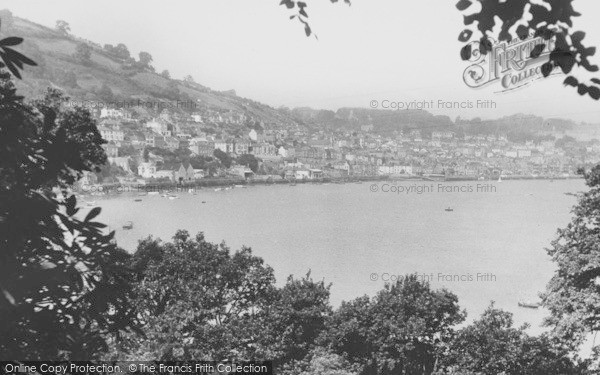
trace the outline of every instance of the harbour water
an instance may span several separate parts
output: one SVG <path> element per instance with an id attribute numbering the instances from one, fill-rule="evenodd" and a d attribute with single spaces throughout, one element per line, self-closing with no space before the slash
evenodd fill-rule
<path id="1" fill-rule="evenodd" d="M 134 252 L 138 240 L 149 235 L 167 240 L 179 229 L 186 229 L 193 234 L 202 231 L 210 242 L 225 242 L 233 249 L 248 246 L 274 268 L 278 282 L 283 283 L 288 275 L 303 276 L 310 270 L 313 278 L 332 283 L 331 298 L 333 306 L 365 294 L 374 295 L 385 283 L 407 274 L 416 273 L 434 288 L 448 288 L 458 295 L 460 305 L 468 311 L 468 321 L 478 317 L 493 299 L 497 306 L 514 313 L 516 324 L 531 323 L 533 332 L 538 332 L 546 310 L 518 307 L 518 301 L 535 301 L 552 275 L 554 267 L 545 250 L 556 236 L 556 230 L 569 222 L 576 198 L 567 194 L 585 190 L 584 180 L 490 182 L 487 189 L 478 189 L 478 182 L 410 182 L 367 182 L 360 184 L 311 184 L 260 186 L 227 190 L 203 189 L 194 194 L 179 192 L 176 199 L 152 195 L 141 197 L 125 194 L 114 197 L 96 199 L 96 204 L 103 209 L 99 219 L 115 230 L 119 246 Z M 122 225 L 130 220 L 133 224 L 132 230 L 123 230 Z"/>

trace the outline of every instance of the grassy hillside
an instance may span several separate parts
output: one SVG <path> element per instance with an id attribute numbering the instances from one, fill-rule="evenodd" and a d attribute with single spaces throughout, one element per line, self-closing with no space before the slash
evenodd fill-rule
<path id="1" fill-rule="evenodd" d="M 23 80 L 17 83 L 20 92 L 28 96 L 39 96 L 48 86 L 60 88 L 75 100 L 90 100 L 107 101 L 111 98 L 115 101 L 130 101 L 141 100 L 148 102 L 174 103 L 192 100 L 200 107 L 221 111 L 232 111 L 244 113 L 267 122 L 290 122 L 289 117 L 266 105 L 237 96 L 231 92 L 217 92 L 199 84 L 166 78 L 155 72 L 135 66 L 135 61 L 119 58 L 112 55 L 101 46 L 91 41 L 84 40 L 72 35 L 65 35 L 58 31 L 12 15 L 8 10 L 0 11 L 1 24 L 0 35 L 24 37 L 25 41 L 19 48 L 20 51 L 37 62 L 39 66 L 26 69 Z M 83 61 L 75 56 L 79 44 L 90 46 L 91 54 L 89 61 Z M 112 95 L 106 96 L 107 87 Z"/>

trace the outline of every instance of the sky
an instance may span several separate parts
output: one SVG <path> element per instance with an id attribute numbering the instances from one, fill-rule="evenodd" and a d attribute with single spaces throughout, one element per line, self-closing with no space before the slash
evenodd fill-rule
<path id="1" fill-rule="evenodd" d="M 435 102 L 428 110 L 433 113 L 465 118 L 495 118 L 516 113 L 534 114 L 545 117 L 560 117 L 600 124 L 600 102 L 577 95 L 574 89 L 563 87 L 561 77 L 537 81 L 524 88 L 501 94 L 499 84 L 473 90 L 463 82 L 463 72 L 470 65 L 460 59 L 458 35 L 464 28 L 461 14 L 454 6 L 455 0 L 352 0 L 352 6 L 321 0 L 307 0 L 310 25 L 319 38 L 305 36 L 302 24 L 288 17 L 292 14 L 276 0 L 87 0 L 0 0 L 0 9 L 9 9 L 16 16 L 52 27 L 58 19 L 68 21 L 73 34 L 103 44 L 125 43 L 133 54 L 145 51 L 151 52 L 157 72 L 167 68 L 173 77 L 182 78 L 190 73 L 197 82 L 216 90 L 235 89 L 238 95 L 278 107 L 309 107 L 335 110 L 342 107 L 371 107 L 375 100 L 378 108 L 392 103 Z M 600 12 L 600 3 L 596 0 L 574 0 L 574 7 L 583 15 L 576 19 L 575 28 L 586 31 L 585 43 L 600 47 L 600 24 L 592 17 Z M 495 103 L 487 108 L 477 108 L 477 100 Z M 455 108 L 455 103 L 472 103 L 473 108 Z M 592 63 L 600 64 L 600 53 Z"/>

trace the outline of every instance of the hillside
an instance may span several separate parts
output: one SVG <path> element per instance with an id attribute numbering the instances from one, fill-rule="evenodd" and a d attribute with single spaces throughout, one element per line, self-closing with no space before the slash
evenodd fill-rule
<path id="1" fill-rule="evenodd" d="M 94 42 L 84 40 L 12 15 L 9 11 L 4 10 L 0 12 L 1 25 L 0 36 L 18 36 L 25 39 L 19 50 L 38 63 L 38 67 L 27 67 L 22 81 L 17 82 L 17 86 L 21 93 L 27 96 L 39 96 L 48 87 L 56 87 L 66 92 L 74 100 L 80 100 L 110 102 L 135 102 L 154 103 L 156 107 L 170 105 L 176 111 L 180 110 L 194 112 L 193 108 L 177 107 L 177 101 L 184 103 L 194 102 L 199 107 L 218 111 L 243 113 L 251 117 L 260 119 L 266 123 L 289 122 L 290 118 L 269 106 L 237 96 L 233 90 L 225 92 L 215 91 L 196 83 L 167 78 L 152 69 L 139 67 L 133 58 L 119 58 Z M 76 57 L 79 45 L 89 46 L 89 61 Z M 134 109 L 142 116 L 154 115 L 146 107 Z"/>
<path id="2" fill-rule="evenodd" d="M 276 124 L 283 126 L 294 124 L 303 124 L 315 130 L 330 130 L 355 131 L 372 124 L 374 133 L 391 136 L 398 131 L 420 129 L 426 134 L 434 130 L 464 131 L 472 134 L 483 133 L 522 134 L 518 137 L 531 137 L 531 133 L 558 136 L 569 134 L 581 139 L 600 137 L 596 124 L 577 124 L 570 120 L 558 119 L 549 119 L 528 115 L 516 115 L 493 120 L 483 120 L 478 119 L 453 121 L 447 116 L 436 116 L 424 110 L 410 110 L 398 111 L 363 108 L 341 108 L 336 111 L 307 108 L 279 109 L 245 98 L 237 96 L 234 90 L 223 92 L 214 90 L 189 80 L 172 79 L 144 64 L 137 57 L 131 56 L 125 45 L 102 46 L 92 41 L 85 40 L 66 32 L 44 26 L 15 16 L 9 10 L 0 10 L 1 29 L 0 37 L 19 36 L 25 39 L 19 50 L 38 63 L 38 67 L 26 67 L 24 78 L 16 83 L 20 93 L 28 97 L 38 97 L 49 87 L 55 87 L 65 91 L 74 101 L 144 104 L 131 109 L 140 118 L 154 117 L 167 106 L 175 112 L 192 112 L 205 109 L 218 112 L 244 114 L 246 118 L 255 119 L 265 124 Z M 82 57 L 81 50 L 86 50 L 88 55 Z"/>

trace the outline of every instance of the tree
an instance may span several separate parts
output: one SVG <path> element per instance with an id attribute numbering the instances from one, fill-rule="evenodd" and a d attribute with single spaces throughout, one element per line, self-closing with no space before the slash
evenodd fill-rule
<path id="1" fill-rule="evenodd" d="M 29 104 L 14 95 L 15 90 L 6 73 L 2 73 L 0 84 L 0 162 L 2 190 L 0 194 L 0 314 L 0 358 L 6 360 L 17 358 L 33 360 L 64 359 L 96 359 L 106 348 L 108 335 L 136 327 L 135 311 L 129 303 L 131 288 L 125 264 L 129 256 L 114 244 L 113 233 L 103 233 L 104 225 L 93 220 L 101 210 L 95 207 L 82 219 L 75 197 L 69 193 L 69 187 L 86 171 L 95 171 L 107 159 L 101 146 L 103 141 L 97 129 L 95 121 L 87 110 L 65 106 L 67 98 L 55 90 L 49 89 L 44 99 Z"/>
<path id="2" fill-rule="evenodd" d="M 91 62 L 92 49 L 88 44 L 84 43 L 79 43 L 76 48 L 76 50 L 74 56 L 78 61 L 85 65 L 89 65 Z"/>
<path id="3" fill-rule="evenodd" d="M 559 338 L 566 344 L 574 348 L 578 347 L 591 334 L 595 335 L 600 329 L 600 233 L 597 228 L 600 221 L 600 166 L 595 166 L 591 171 L 585 174 L 586 183 L 589 188 L 587 192 L 578 195 L 578 203 L 572 210 L 573 217 L 570 223 L 558 231 L 558 236 L 547 250 L 557 268 L 554 275 L 548 284 L 543 299 L 543 304 L 551 311 L 551 317 L 547 319 L 546 324 L 552 327 L 554 335 Z M 600 350 L 596 345 L 596 351 Z"/>
<path id="4" fill-rule="evenodd" d="M 576 374 L 580 373 L 569 357 L 569 352 L 552 342 L 548 336 L 532 337 L 525 332 L 525 326 L 517 329 L 513 327 L 513 321 L 511 313 L 496 309 L 492 303 L 482 315 L 480 319 L 468 326 L 459 330 L 450 345 L 448 354 L 444 360 L 444 367 L 457 373 L 510 374 L 539 374 L 549 375 Z"/>
<path id="5" fill-rule="evenodd" d="M 171 78 L 170 74 L 168 70 L 164 70 L 161 72 L 161 76 L 167 79 L 170 79 Z"/>
<path id="6" fill-rule="evenodd" d="M 132 260 L 132 266 L 137 272 L 137 291 L 139 311 L 146 323 L 144 337 L 128 337 L 124 343 L 134 357 L 144 356 L 159 359 L 182 359 L 213 360 L 262 358 L 256 352 L 253 337 L 259 334 L 261 329 L 257 316 L 266 309 L 274 288 L 273 270 L 264 264 L 262 259 L 252 255 L 251 249 L 245 248 L 232 253 L 224 244 L 217 245 L 205 241 L 202 232 L 192 239 L 186 231 L 178 231 L 173 238 L 173 242 L 165 243 L 149 238 L 141 242 Z"/>
<path id="7" fill-rule="evenodd" d="M 101 87 L 98 91 L 97 94 L 100 99 L 108 103 L 108 102 L 112 102 L 114 99 L 114 95 L 112 89 L 104 82 Z"/>
<path id="8" fill-rule="evenodd" d="M 130 53 L 126 45 L 122 43 L 120 43 L 114 48 L 114 52 L 115 56 L 121 59 L 126 60 L 130 58 Z"/>
<path id="9" fill-rule="evenodd" d="M 9 75 L 0 70 L 0 182 L 3 187 L 0 191 L 0 317 L 0 359 L 46 360 L 59 359 L 96 359 L 106 348 L 109 335 L 138 327 L 135 311 L 130 304 L 130 275 L 124 265 L 129 256 L 113 243 L 114 233 L 102 233 L 104 225 L 93 220 L 100 212 L 99 208 L 93 209 L 81 220 L 76 199 L 68 188 L 86 172 L 94 171 L 107 159 L 101 145 L 103 141 L 89 110 L 64 105 L 68 98 L 50 88 L 43 99 L 28 103 L 18 96 Z M 2 54 L 3 64 L 17 77 L 24 64 L 35 65 L 32 61 L 18 53 Z M 18 45 L 23 39 L 7 38 L 10 46 Z"/>
<path id="10" fill-rule="evenodd" d="M 196 83 L 195 82 L 194 78 L 190 75 L 186 75 L 188 76 L 184 77 L 184 82 L 190 84 Z"/>
<path id="11" fill-rule="evenodd" d="M 444 349 L 453 336 L 453 326 L 464 320 L 464 313 L 460 311 L 455 295 L 445 290 L 435 291 L 431 290 L 428 284 L 419 281 L 415 275 L 410 275 L 391 285 L 388 285 L 373 298 L 361 297 L 349 302 L 344 302 L 331 319 L 325 340 L 337 354 L 346 355 L 349 361 L 362 367 L 364 374 L 388 373 L 429 374 L 435 370 Z"/>
<path id="12" fill-rule="evenodd" d="M 214 149 L 213 154 L 220 162 L 225 168 L 230 168 L 232 163 L 232 158 L 226 153 L 219 149 Z"/>
<path id="13" fill-rule="evenodd" d="M 292 369 L 298 366 L 305 357 L 316 347 L 317 339 L 326 330 L 326 321 L 330 318 L 332 311 L 329 301 L 330 291 L 330 285 L 326 285 L 323 281 L 315 282 L 310 276 L 310 270 L 305 277 L 298 279 L 289 276 L 285 285 L 273 293 L 270 301 L 268 310 L 261 315 L 261 319 L 259 324 L 261 328 L 258 343 L 266 357 L 273 361 L 275 367 L 279 369 Z"/>
<path id="14" fill-rule="evenodd" d="M 151 65 L 152 60 L 153 62 L 152 56 L 147 52 L 143 52 L 143 51 L 139 53 L 139 61 L 138 65 L 143 69 L 147 69 L 151 71 L 154 71 L 154 69 Z"/>
<path id="15" fill-rule="evenodd" d="M 241 154 L 236 160 L 237 164 L 244 165 L 248 167 L 255 173 L 257 173 L 259 169 L 259 162 L 257 158 L 254 155 L 250 154 Z"/>
<path id="16" fill-rule="evenodd" d="M 57 20 L 56 23 L 55 27 L 57 31 L 59 31 L 62 35 L 67 36 L 69 35 L 70 31 L 71 31 L 70 26 L 66 21 L 62 20 Z"/>
<path id="17" fill-rule="evenodd" d="M 105 44 L 103 48 L 106 52 L 110 54 L 110 55 L 123 60 L 128 60 L 130 57 L 130 53 L 128 49 L 125 44 L 120 43 L 116 47 L 111 45 L 112 44 Z"/>

